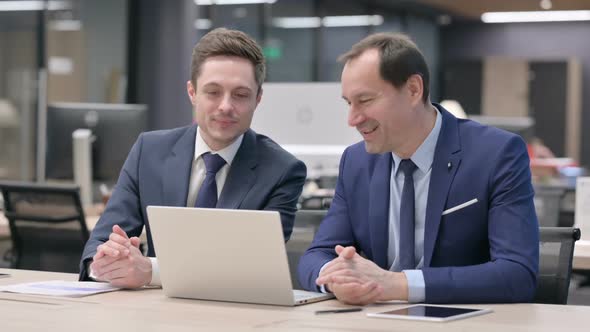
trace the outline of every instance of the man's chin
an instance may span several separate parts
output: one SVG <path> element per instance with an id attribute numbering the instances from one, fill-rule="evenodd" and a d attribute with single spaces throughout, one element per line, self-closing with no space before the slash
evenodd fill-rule
<path id="1" fill-rule="evenodd" d="M 370 143 L 365 141 L 365 149 L 367 153 L 372 154 L 381 154 L 385 152 L 386 151 L 382 151 L 383 149 L 375 144 L 374 143 Z"/>
<path id="2" fill-rule="evenodd" d="M 222 133 L 218 132 L 213 135 L 213 136 L 215 140 L 219 142 L 223 142 L 228 144 L 233 142 L 238 137 L 244 133 L 238 132 L 230 132 L 232 133 L 226 132 Z"/>

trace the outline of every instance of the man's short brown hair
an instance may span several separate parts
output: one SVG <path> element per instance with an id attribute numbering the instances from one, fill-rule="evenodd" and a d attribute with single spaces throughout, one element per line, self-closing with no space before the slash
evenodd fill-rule
<path id="1" fill-rule="evenodd" d="M 370 49 L 378 49 L 380 56 L 380 74 L 383 80 L 387 81 L 397 88 L 399 88 L 405 84 L 410 76 L 417 74 L 421 76 L 423 81 L 423 94 L 422 99 L 425 104 L 428 100 L 429 94 L 429 70 L 423 55 L 415 44 L 408 36 L 398 33 L 376 33 L 365 38 L 356 44 L 347 52 L 338 58 L 340 62 L 345 63 L 360 56 L 361 54 Z"/>
<path id="2" fill-rule="evenodd" d="M 236 56 L 250 61 L 254 67 L 254 74 L 256 82 L 258 86 L 258 93 L 265 79 L 266 72 L 265 61 L 261 47 L 249 36 L 245 32 L 223 28 L 217 28 L 204 35 L 193 49 L 191 63 L 191 83 L 195 86 L 202 65 L 209 57 L 218 56 Z"/>

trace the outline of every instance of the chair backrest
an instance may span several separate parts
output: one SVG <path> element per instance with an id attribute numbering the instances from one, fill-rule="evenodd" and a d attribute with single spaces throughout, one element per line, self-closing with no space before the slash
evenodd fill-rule
<path id="1" fill-rule="evenodd" d="M 534 199 L 535 209 L 538 219 L 540 227 L 558 227 L 559 225 L 560 209 L 562 200 L 565 195 L 565 188 L 549 187 L 542 187 L 536 186 Z"/>
<path id="2" fill-rule="evenodd" d="M 540 227 L 540 249 L 539 272 L 537 280 L 537 288 L 534 301 L 535 303 L 558 304 L 567 304 L 567 301 L 575 242 L 580 238 L 580 230 L 577 228 L 561 227 Z"/>
<path id="3" fill-rule="evenodd" d="M 12 243 L 11 268 L 64 272 L 78 272 L 78 264 L 85 243 L 89 236 L 84 214 L 79 195 L 79 187 L 71 185 L 40 184 L 27 182 L 0 182 L 0 187 L 4 200 L 4 212 L 9 224 Z"/>
<path id="4" fill-rule="evenodd" d="M 300 204 L 302 210 L 328 210 L 333 200 L 333 196 L 321 195 L 310 195 L 312 196 L 302 197 Z"/>
<path id="5" fill-rule="evenodd" d="M 309 247 L 320 224 L 326 215 L 328 210 L 300 210 L 296 212 L 293 232 L 290 239 L 286 245 L 288 259 L 292 283 L 294 289 L 302 289 L 298 281 L 297 274 L 297 266 L 300 258 Z"/>

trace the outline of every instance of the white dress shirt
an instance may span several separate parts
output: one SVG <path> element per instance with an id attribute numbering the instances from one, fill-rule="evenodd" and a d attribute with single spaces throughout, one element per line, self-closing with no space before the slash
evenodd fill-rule
<path id="1" fill-rule="evenodd" d="M 218 151 L 212 150 L 202 138 L 198 126 L 197 128 L 194 157 L 192 166 L 187 199 L 187 207 L 194 207 L 200 187 L 206 175 L 206 167 L 202 155 L 208 152 L 215 154 L 219 154 L 227 163 L 217 172 L 216 177 L 217 194 L 219 199 L 221 193 L 234 158 L 243 140 L 243 134 L 238 137 L 235 141 L 228 146 Z M 149 257 L 152 265 L 152 277 L 150 285 L 155 286 L 160 286 L 161 282 L 158 263 L 156 257 Z"/>
<path id="2" fill-rule="evenodd" d="M 186 207 L 194 207 L 199 190 L 206 175 L 206 167 L 202 155 L 208 152 L 214 154 L 218 154 L 225 160 L 226 164 L 217 172 L 216 177 L 217 194 L 219 198 L 234 158 L 243 140 L 243 134 L 238 137 L 235 141 L 228 146 L 218 151 L 212 150 L 202 138 L 199 128 L 197 127 L 195 143 L 195 147 L 190 179 Z M 149 257 L 152 267 L 152 278 L 149 285 L 154 286 L 161 286 L 159 268 L 156 257 Z M 90 277 L 94 279 L 95 275 L 90 268 Z"/>

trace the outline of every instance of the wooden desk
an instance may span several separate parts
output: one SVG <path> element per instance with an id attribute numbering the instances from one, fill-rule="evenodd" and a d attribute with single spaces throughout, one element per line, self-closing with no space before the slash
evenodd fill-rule
<path id="1" fill-rule="evenodd" d="M 401 304 L 383 304 L 369 306 L 362 312 L 316 316 L 313 311 L 343 307 L 347 307 L 334 300 L 295 307 L 286 307 L 166 298 L 159 288 L 133 291 L 122 291 L 96 295 L 78 299 L 45 297 L 4 293 L 0 293 L 0 322 L 3 331 L 77 331 L 103 331 L 107 330 L 126 331 L 292 331 L 371 331 L 375 332 L 408 331 L 548 331 L 568 330 L 568 332 L 587 331 L 590 320 L 590 306 L 567 306 L 532 304 L 481 305 L 471 305 L 467 307 L 483 307 L 493 309 L 493 313 L 467 319 L 445 323 L 434 323 L 370 318 L 366 317 L 366 312 L 377 312 L 401 307 Z M 0 279 L 0 285 L 54 279 L 75 280 L 77 275 L 1 269 L 0 272 L 10 273 L 13 277 Z"/>

